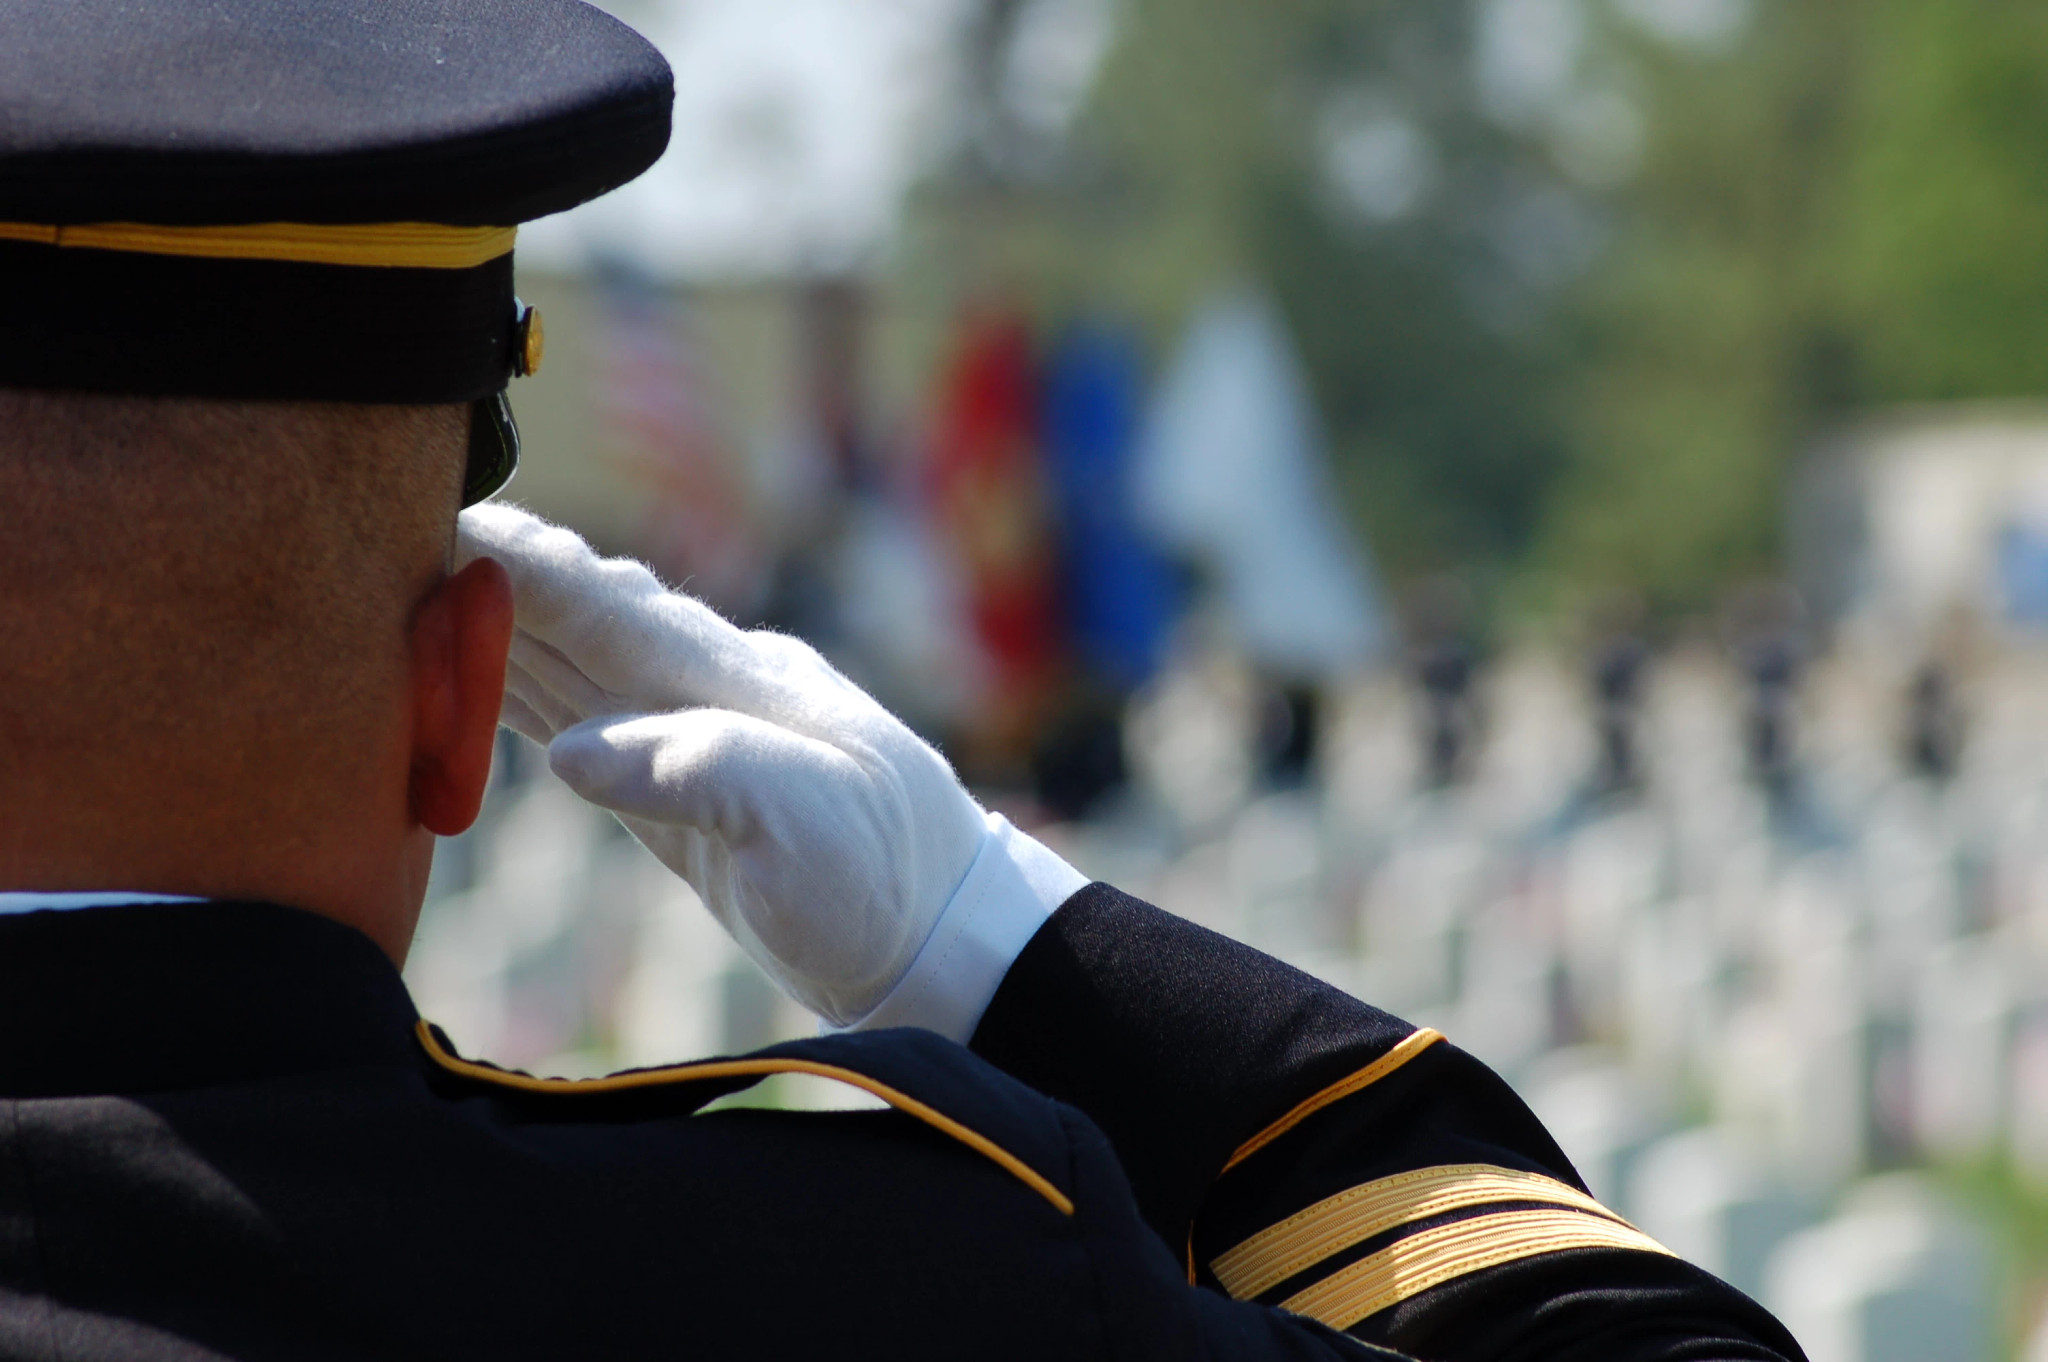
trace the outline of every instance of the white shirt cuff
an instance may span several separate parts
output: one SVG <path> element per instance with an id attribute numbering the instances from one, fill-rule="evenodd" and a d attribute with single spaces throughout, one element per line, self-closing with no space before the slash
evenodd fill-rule
<path id="1" fill-rule="evenodd" d="M 864 1030 L 916 1025 L 966 1044 L 1017 956 L 1054 911 L 1089 880 L 1040 842 L 1015 828 L 999 814 L 986 814 L 987 829 L 975 860 L 906 974 L 871 1012 L 843 1030 Z"/>

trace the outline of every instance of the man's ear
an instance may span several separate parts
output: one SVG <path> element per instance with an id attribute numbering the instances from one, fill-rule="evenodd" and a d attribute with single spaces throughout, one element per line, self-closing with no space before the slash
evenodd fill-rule
<path id="1" fill-rule="evenodd" d="M 413 820 L 435 834 L 451 837 L 469 828 L 478 814 L 488 780 L 514 621 L 513 590 L 504 568 L 485 557 L 474 561 L 436 586 L 416 611 L 409 635 L 413 713 L 410 796 Z"/>

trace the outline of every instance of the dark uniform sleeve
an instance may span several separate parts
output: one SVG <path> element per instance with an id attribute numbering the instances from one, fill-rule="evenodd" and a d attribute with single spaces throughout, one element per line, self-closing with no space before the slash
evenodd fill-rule
<path id="1" fill-rule="evenodd" d="M 1190 1281 L 1220 1295 L 1277 1307 L 1372 1343 L 1435 1360 L 1801 1359 L 1797 1344 L 1773 1317 L 1729 1286 L 1675 1257 L 1594 1200 L 1548 1133 L 1499 1077 L 1432 1031 L 1412 1027 L 1269 957 L 1096 883 L 1077 893 L 1036 935 L 1011 969 L 972 1039 L 973 1050 L 1031 1086 L 1086 1113 L 1109 1137 L 1148 1224 L 1186 1263 Z"/>

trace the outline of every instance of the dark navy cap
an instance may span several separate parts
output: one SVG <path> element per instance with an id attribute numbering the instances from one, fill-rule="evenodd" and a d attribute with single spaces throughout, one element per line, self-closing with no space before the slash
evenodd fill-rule
<path id="1" fill-rule="evenodd" d="M 480 499 L 509 477 L 518 446 L 504 394 L 510 378 L 540 362 L 540 320 L 513 297 L 512 252 L 517 223 L 574 206 L 634 178 L 661 154 L 669 135 L 673 80 L 661 54 L 624 24 L 576 0 L 0 0 L 0 385 L 148 394 L 385 403 L 475 403 L 469 499 Z"/>

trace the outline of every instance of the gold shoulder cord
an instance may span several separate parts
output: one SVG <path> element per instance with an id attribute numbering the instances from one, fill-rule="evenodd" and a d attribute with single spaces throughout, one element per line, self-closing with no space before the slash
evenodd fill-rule
<path id="1" fill-rule="evenodd" d="M 702 1079 L 765 1076 L 780 1073 L 802 1073 L 831 1079 L 865 1091 L 989 1158 L 1066 1215 L 1075 1214 L 1073 1201 L 1023 1160 L 991 1140 L 911 1096 L 856 1071 L 802 1059 L 745 1059 L 709 1061 L 650 1069 L 585 1080 L 551 1079 L 513 1073 L 458 1058 L 441 1045 L 428 1022 L 420 1021 L 416 1029 L 417 1038 L 429 1057 L 444 1070 L 481 1082 L 525 1092 L 572 1096 L 609 1093 L 676 1084 Z"/>

